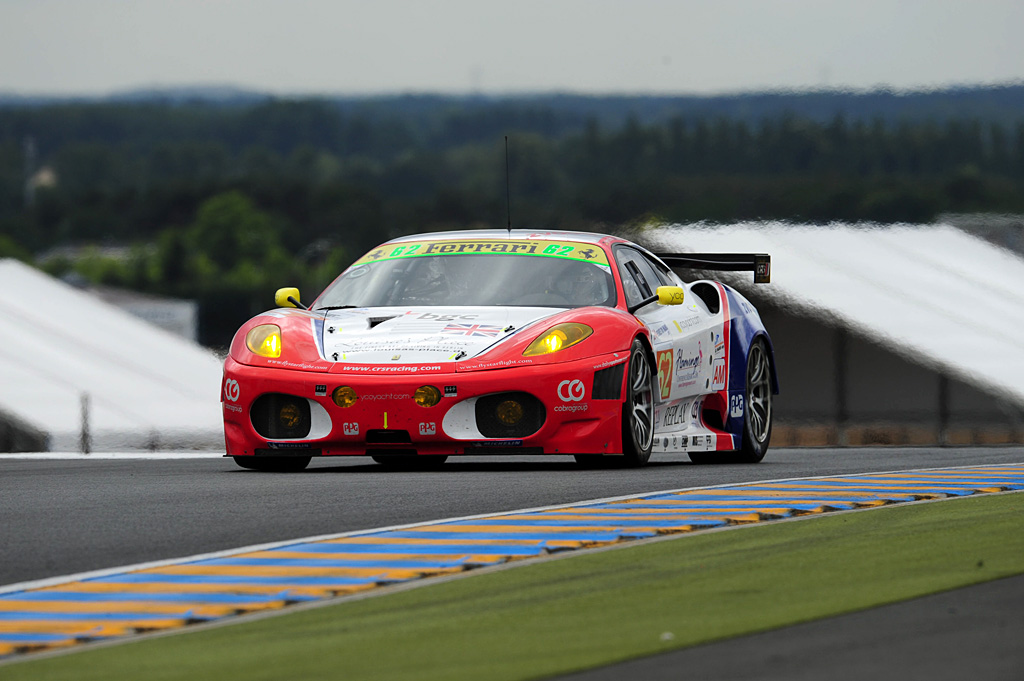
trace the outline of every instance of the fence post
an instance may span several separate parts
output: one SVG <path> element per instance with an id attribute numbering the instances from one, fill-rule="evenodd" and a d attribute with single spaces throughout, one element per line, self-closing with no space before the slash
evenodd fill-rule
<path id="1" fill-rule="evenodd" d="M 80 444 L 81 453 L 88 455 L 91 450 L 91 438 L 89 426 L 90 414 L 90 400 L 88 392 L 81 393 L 81 421 Z"/>

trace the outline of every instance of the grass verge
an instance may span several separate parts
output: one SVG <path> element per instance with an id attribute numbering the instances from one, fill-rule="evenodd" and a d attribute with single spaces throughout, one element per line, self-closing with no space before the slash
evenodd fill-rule
<path id="1" fill-rule="evenodd" d="M 543 677 L 884 604 L 1024 572 L 1024 493 L 902 506 L 688 536 L 610 551 L 590 552 L 386 595 L 221 627 L 94 649 L 86 646 L 74 654 L 20 662 L 0 668 L 4 681 L 63 679 L 232 680 L 307 679 L 465 679 L 494 681 Z"/>

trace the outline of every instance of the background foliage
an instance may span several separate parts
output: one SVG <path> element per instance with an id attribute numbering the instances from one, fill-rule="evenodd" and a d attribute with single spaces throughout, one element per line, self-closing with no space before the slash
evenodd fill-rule
<path id="1" fill-rule="evenodd" d="M 683 222 L 748 220 L 930 222 L 943 212 L 1024 213 L 1024 86 L 923 93 L 784 93 L 713 98 L 544 96 L 511 98 L 410 96 L 367 99 L 280 100 L 251 94 L 152 94 L 91 101 L 0 99 L 0 255 L 35 260 L 57 275 L 73 270 L 93 281 L 200 300 L 202 342 L 223 345 L 244 319 L 269 305 L 275 288 L 297 283 L 309 300 L 351 260 L 387 238 L 410 232 L 506 226 L 504 136 L 509 136 L 512 226 L 533 229 L 561 228 L 612 231 L 653 221 Z"/>

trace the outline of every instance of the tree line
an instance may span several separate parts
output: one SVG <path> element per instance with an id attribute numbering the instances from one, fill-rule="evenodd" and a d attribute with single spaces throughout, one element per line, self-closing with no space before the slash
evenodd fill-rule
<path id="1" fill-rule="evenodd" d="M 728 222 L 742 220 L 929 222 L 943 212 L 1024 213 L 1024 117 L 1013 123 L 984 117 L 894 121 L 838 115 L 824 121 L 786 112 L 754 121 L 745 117 L 668 115 L 654 121 L 637 114 L 615 124 L 537 103 L 434 109 L 429 118 L 350 111 L 321 100 L 264 102 L 232 107 L 143 103 L 67 104 L 0 109 L 0 255 L 35 259 L 57 275 L 73 270 L 93 281 L 200 300 L 202 341 L 224 345 L 239 322 L 269 304 L 271 292 L 280 285 L 299 284 L 310 298 L 358 255 L 390 237 L 410 232 L 505 226 L 510 211 L 514 228 L 612 231 L 654 222 Z M 72 256 L 55 254 L 52 248 L 67 245 L 92 246 Z M 509 147 L 507 188 L 504 137 Z"/>

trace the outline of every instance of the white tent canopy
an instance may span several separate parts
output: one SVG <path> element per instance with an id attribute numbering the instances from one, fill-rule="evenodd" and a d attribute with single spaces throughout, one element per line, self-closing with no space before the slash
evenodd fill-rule
<path id="1" fill-rule="evenodd" d="M 751 223 L 716 227 L 697 225 L 669 225 L 644 232 L 648 245 L 663 252 L 727 252 L 766 253 L 772 256 L 771 284 L 757 286 L 755 291 L 798 313 L 838 320 L 865 338 L 888 347 L 913 362 L 933 368 L 1016 404 L 1024 406 L 1024 258 L 947 225 L 906 226 L 844 225 L 811 226 L 776 223 Z M 752 273 L 740 280 L 752 281 Z"/>
<path id="2" fill-rule="evenodd" d="M 224 445 L 219 397 L 222 364 L 211 352 L 142 321 L 110 305 L 13 259 L 0 260 L 2 339 L 0 357 L 0 411 L 10 419 L 47 434 L 50 451 L 78 451 L 82 431 L 83 395 L 88 395 L 88 429 L 94 449 L 115 450 L 158 448 L 215 448 Z"/>

